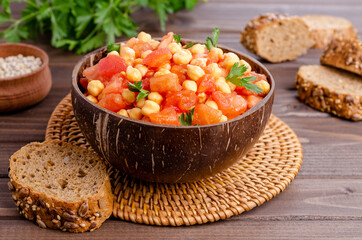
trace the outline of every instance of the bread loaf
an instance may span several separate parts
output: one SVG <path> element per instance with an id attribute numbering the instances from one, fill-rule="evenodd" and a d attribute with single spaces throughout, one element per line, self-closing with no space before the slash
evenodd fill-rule
<path id="1" fill-rule="evenodd" d="M 306 53 L 309 48 L 313 45 L 313 42 L 309 36 L 309 31 L 307 25 L 298 17 L 292 17 L 285 15 L 270 13 L 272 14 L 265 14 L 251 20 L 247 25 L 241 35 L 241 43 L 250 51 L 271 62 L 281 62 L 295 59 L 301 55 Z"/>
<path id="2" fill-rule="evenodd" d="M 11 156 L 10 161 L 10 169 L 9 173 L 10 181 L 8 185 L 10 191 L 18 209 L 25 218 L 36 222 L 40 227 L 44 228 L 61 229 L 62 231 L 77 232 L 91 231 L 97 228 L 111 215 L 113 206 L 113 197 L 110 183 L 105 166 L 101 159 L 92 151 L 66 143 L 54 141 L 47 141 L 42 143 L 34 142 L 23 147 Z"/>
<path id="3" fill-rule="evenodd" d="M 314 108 L 324 112 L 328 112 L 341 117 L 355 121 L 362 121 L 362 79 L 357 75 L 340 70 L 320 65 L 308 65 L 306 66 L 301 66 L 297 74 L 296 85 L 299 99 Z"/>
<path id="4" fill-rule="evenodd" d="M 356 33 L 350 21 L 346 20 L 347 19 L 332 16 L 320 15 L 307 15 L 301 17 L 302 19 L 307 25 L 310 31 L 311 36 L 315 43 L 313 47 L 319 48 L 323 48 L 327 47 L 330 42 L 333 38 L 342 39 L 350 39 L 356 37 Z"/>
<path id="5" fill-rule="evenodd" d="M 330 43 L 328 47 L 324 52 L 320 60 L 322 64 L 328 65 L 355 73 L 362 76 L 362 43 L 359 39 L 341 40 L 335 39 Z"/>

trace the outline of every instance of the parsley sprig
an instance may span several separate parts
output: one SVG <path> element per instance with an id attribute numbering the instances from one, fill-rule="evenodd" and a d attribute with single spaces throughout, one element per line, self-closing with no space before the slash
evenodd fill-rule
<path id="1" fill-rule="evenodd" d="M 194 108 L 190 110 L 185 114 L 186 113 L 182 113 L 179 117 L 179 122 L 182 124 L 180 125 L 187 126 L 192 126 L 193 116 L 195 109 L 196 108 Z"/>
<path id="2" fill-rule="evenodd" d="M 212 38 L 208 37 L 207 36 L 206 42 L 206 46 L 208 50 L 211 50 L 211 48 L 216 47 L 217 47 L 218 40 L 220 31 L 219 28 L 214 28 L 212 35 Z"/>
<path id="3" fill-rule="evenodd" d="M 186 49 L 190 48 L 196 44 L 197 43 L 190 43 L 188 44 L 183 48 Z"/>
<path id="4" fill-rule="evenodd" d="M 175 43 L 180 43 L 181 39 L 181 35 L 180 34 L 178 35 L 174 34 L 173 36 L 175 41 L 177 42 Z"/>
<path id="5" fill-rule="evenodd" d="M 142 81 L 137 81 L 133 83 L 128 83 L 129 90 L 133 92 L 138 92 L 137 99 L 136 99 L 137 101 L 148 96 L 149 95 L 149 91 L 145 90 L 142 85 Z"/>
<path id="6" fill-rule="evenodd" d="M 238 63 L 234 63 L 228 75 L 225 79 L 238 86 L 244 87 L 249 91 L 254 92 L 258 94 L 262 93 L 263 91 L 260 87 L 250 82 L 257 80 L 255 79 L 258 79 L 254 76 L 246 77 L 241 77 L 244 76 L 246 71 L 247 71 L 247 67 L 243 63 L 240 67 Z"/>
<path id="7" fill-rule="evenodd" d="M 107 53 L 114 51 L 115 51 L 119 52 L 120 50 L 120 45 L 118 44 L 111 43 L 107 45 Z"/>
<path id="8" fill-rule="evenodd" d="M 84 53 L 103 45 L 105 40 L 109 43 L 115 42 L 115 38 L 123 36 L 131 37 L 136 35 L 138 27 L 133 18 L 134 12 L 141 8 L 148 8 L 153 9 L 160 21 L 161 30 L 165 31 L 165 23 L 169 15 L 185 8 L 188 10 L 192 10 L 199 0 L 107 0 L 0 0 L 0 24 L 6 23 L 3 27 L 8 27 L 4 30 L 0 31 L 0 37 L 9 42 L 19 42 L 24 39 L 35 39 L 39 36 L 47 36 L 50 32 L 51 40 L 51 45 L 55 47 L 74 51 L 78 54 Z M 15 1 L 22 2 L 24 7 L 21 14 L 13 14 L 11 10 L 10 4 Z"/>

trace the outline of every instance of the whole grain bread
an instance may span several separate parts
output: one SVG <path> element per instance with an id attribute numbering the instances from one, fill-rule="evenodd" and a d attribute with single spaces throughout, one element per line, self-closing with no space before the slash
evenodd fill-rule
<path id="1" fill-rule="evenodd" d="M 113 206 L 113 196 L 111 189 L 110 181 L 103 161 L 92 151 L 66 143 L 55 141 L 47 141 L 42 143 L 34 142 L 23 147 L 11 156 L 10 161 L 10 169 L 9 173 L 10 181 L 8 185 L 18 210 L 25 218 L 36 222 L 40 227 L 45 228 L 59 229 L 63 231 L 78 232 L 91 231 L 99 227 L 111 215 Z"/>
<path id="2" fill-rule="evenodd" d="M 310 31 L 311 36 L 315 43 L 313 47 L 318 48 L 323 48 L 327 47 L 331 40 L 335 38 L 340 39 L 351 39 L 356 37 L 356 32 L 351 22 L 343 18 L 331 16 L 323 15 L 308 15 L 300 17 L 307 25 Z"/>
<path id="3" fill-rule="evenodd" d="M 362 76 L 362 42 L 358 39 L 342 40 L 334 39 L 329 45 L 322 55 L 320 60 L 322 64 L 328 65 L 355 73 Z"/>
<path id="4" fill-rule="evenodd" d="M 313 45 L 313 42 L 309 35 L 309 31 L 307 25 L 299 17 L 270 13 L 255 18 L 250 21 L 242 32 L 241 35 L 241 43 L 250 51 L 271 62 L 281 62 L 295 59 L 301 55 L 306 53 L 309 48 Z"/>
<path id="5" fill-rule="evenodd" d="M 328 112 L 341 117 L 355 121 L 362 121 L 362 79 L 357 75 L 341 70 L 319 65 L 306 65 L 299 68 L 296 79 L 296 86 L 300 100 L 314 108 L 324 112 Z"/>

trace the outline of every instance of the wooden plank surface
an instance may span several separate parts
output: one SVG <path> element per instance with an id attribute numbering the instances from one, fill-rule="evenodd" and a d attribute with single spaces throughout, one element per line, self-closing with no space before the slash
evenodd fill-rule
<path id="1" fill-rule="evenodd" d="M 224 221 L 192 227 L 154 227 L 130 223 L 113 219 L 109 220 L 99 229 L 91 233 L 79 234 L 70 234 L 37 228 L 34 224 L 25 220 L 17 213 L 6 185 L 7 181 L 8 160 L 11 154 L 30 141 L 43 141 L 45 132 L 45 128 L 51 113 L 60 100 L 69 92 L 72 69 L 81 56 L 50 47 L 47 39 L 35 41 L 25 41 L 43 48 L 49 55 L 53 81 L 52 91 L 41 103 L 19 112 L 0 114 L 0 239 L 17 239 L 22 238 L 33 239 L 113 239 L 117 238 L 128 239 L 303 239 L 362 239 L 362 123 L 356 123 L 332 117 L 328 114 L 316 111 L 301 103 L 296 97 L 294 86 L 295 76 L 299 66 L 307 64 L 318 64 L 322 50 L 312 49 L 305 55 L 293 61 L 279 64 L 269 64 L 250 53 L 268 67 L 276 81 L 277 85 L 273 113 L 283 120 L 297 133 L 303 146 L 304 160 L 300 173 L 288 188 L 274 199 L 251 211 Z M 206 3 L 201 3 L 191 12 L 183 11 L 169 17 L 167 30 L 179 33 L 184 38 L 203 40 L 211 33 L 213 27 L 217 26 L 221 28 L 220 43 L 243 52 L 247 52 L 243 46 L 239 44 L 240 30 L 244 27 L 248 20 L 261 13 L 274 12 L 302 15 L 307 14 L 328 14 L 348 18 L 354 25 L 362 38 L 362 0 L 339 1 L 308 0 L 304 1 L 290 0 L 210 0 Z M 158 21 L 148 9 L 134 14 L 141 29 L 151 33 L 155 37 L 164 35 L 159 30 Z M 12 6 L 18 16 L 21 5 L 16 3 Z"/>

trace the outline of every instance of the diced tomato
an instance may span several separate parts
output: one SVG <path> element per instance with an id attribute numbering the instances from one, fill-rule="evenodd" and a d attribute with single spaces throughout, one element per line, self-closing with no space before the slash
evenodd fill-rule
<path id="1" fill-rule="evenodd" d="M 197 92 L 200 93 L 204 92 L 209 93 L 211 93 L 215 91 L 215 80 L 212 76 L 207 74 L 208 75 L 205 75 L 198 80 L 198 88 Z"/>
<path id="2" fill-rule="evenodd" d="M 132 48 L 134 47 L 134 45 L 140 40 L 137 38 L 133 37 L 131 38 L 126 42 L 125 46 Z"/>
<path id="3" fill-rule="evenodd" d="M 228 75 L 230 71 L 231 70 L 226 69 L 221 67 L 220 70 L 221 68 L 221 73 L 220 77 L 222 77 L 226 78 Z"/>
<path id="4" fill-rule="evenodd" d="M 109 82 L 106 82 L 106 86 L 108 86 L 108 84 L 113 83 L 111 82 L 117 81 L 122 83 L 122 87 L 124 88 L 128 88 L 128 82 L 125 78 L 125 75 L 121 74 L 123 73 L 118 73 L 114 75 L 113 75 Z"/>
<path id="5" fill-rule="evenodd" d="M 194 91 L 188 90 L 184 90 L 182 91 L 174 92 L 170 92 L 167 94 L 164 106 L 166 108 L 173 106 L 175 106 L 181 110 L 182 111 L 186 111 L 190 110 L 191 107 L 196 105 L 198 101 L 198 98 Z"/>
<path id="6" fill-rule="evenodd" d="M 92 80 L 99 80 L 98 69 L 98 64 L 95 65 L 91 67 L 86 68 L 83 72 L 83 74 L 87 79 Z"/>
<path id="7" fill-rule="evenodd" d="M 148 90 L 149 92 L 150 88 L 150 81 L 151 77 L 144 77 L 142 81 L 142 85 L 143 89 Z"/>
<path id="8" fill-rule="evenodd" d="M 247 105 L 248 109 L 252 108 L 254 106 L 262 100 L 263 100 L 263 97 L 251 95 L 250 95 L 246 97 L 247 103 Z"/>
<path id="9" fill-rule="evenodd" d="M 134 43 L 133 50 L 135 51 L 136 57 L 137 58 L 141 57 L 141 54 L 146 51 L 149 50 L 153 50 L 152 45 L 150 43 L 142 41 L 138 41 L 135 45 Z"/>
<path id="10" fill-rule="evenodd" d="M 245 99 L 241 96 L 236 94 L 231 93 L 231 94 L 224 93 L 220 91 L 214 91 L 212 95 L 213 100 L 216 102 L 219 108 L 229 119 L 234 118 L 245 112 L 247 109 L 247 103 Z"/>
<path id="11" fill-rule="evenodd" d="M 212 108 L 205 104 L 200 104 L 196 105 L 193 117 L 193 124 L 198 124 L 203 125 L 219 123 L 222 115 L 222 112 L 219 110 Z"/>
<path id="12" fill-rule="evenodd" d="M 248 96 L 252 95 L 257 96 L 258 94 L 252 91 L 245 90 L 247 89 L 245 87 L 237 86 L 236 85 L 235 92 L 238 93 L 240 95 Z"/>
<path id="13" fill-rule="evenodd" d="M 119 73 L 123 71 L 126 71 L 128 66 L 123 58 L 117 55 L 108 55 L 108 56 L 100 60 L 98 64 L 98 75 L 106 79 L 111 79 L 114 74 Z"/>
<path id="14" fill-rule="evenodd" d="M 143 116 L 143 118 L 141 120 L 149 122 L 151 122 L 150 118 L 147 116 Z"/>
<path id="15" fill-rule="evenodd" d="M 155 92 L 164 93 L 168 91 L 180 91 L 182 88 L 179 82 L 177 75 L 172 73 L 168 73 L 170 74 L 160 75 L 162 76 L 152 77 L 150 80 L 150 87 L 151 91 Z"/>
<path id="16" fill-rule="evenodd" d="M 87 90 L 88 83 L 88 79 L 86 78 L 80 78 L 79 81 L 80 85 L 86 90 Z"/>
<path id="17" fill-rule="evenodd" d="M 174 33 L 173 32 L 169 32 L 168 34 L 163 37 L 159 45 L 158 44 L 158 49 L 167 48 L 168 45 L 174 41 L 174 36 L 173 38 Z"/>
<path id="18" fill-rule="evenodd" d="M 207 64 L 216 63 L 220 60 L 219 59 L 218 54 L 214 51 L 210 51 L 207 55 L 208 60 L 207 63 Z"/>
<path id="19" fill-rule="evenodd" d="M 151 122 L 156 123 L 172 125 L 180 125 L 180 124 L 176 110 L 172 108 L 166 108 L 161 111 L 157 113 L 150 114 L 150 116 L 149 117 Z"/>
<path id="20" fill-rule="evenodd" d="M 207 54 L 203 53 L 195 53 L 197 54 L 193 54 L 193 59 L 202 58 L 206 58 L 207 56 Z"/>
<path id="21" fill-rule="evenodd" d="M 124 101 L 121 95 L 122 94 L 110 93 L 109 94 L 105 94 L 99 102 L 98 104 L 102 107 L 114 112 L 117 112 L 127 106 L 126 102 Z"/>
<path id="22" fill-rule="evenodd" d="M 180 65 L 177 64 L 173 65 L 170 71 L 173 73 L 175 73 L 178 77 L 180 84 L 181 84 L 186 80 L 187 66 L 188 65 Z"/>
<path id="23" fill-rule="evenodd" d="M 169 63 L 172 58 L 172 54 L 168 48 L 162 48 L 157 50 L 156 50 L 151 53 L 147 55 L 145 59 L 143 59 L 143 64 L 148 66 L 151 67 L 159 67 L 165 64 Z"/>
<path id="24" fill-rule="evenodd" d="M 109 82 L 109 83 L 104 89 L 101 94 L 104 95 L 104 94 L 117 93 L 121 93 L 123 88 L 124 88 L 122 78 L 118 78 L 120 79 L 113 79 L 113 81 Z"/>

